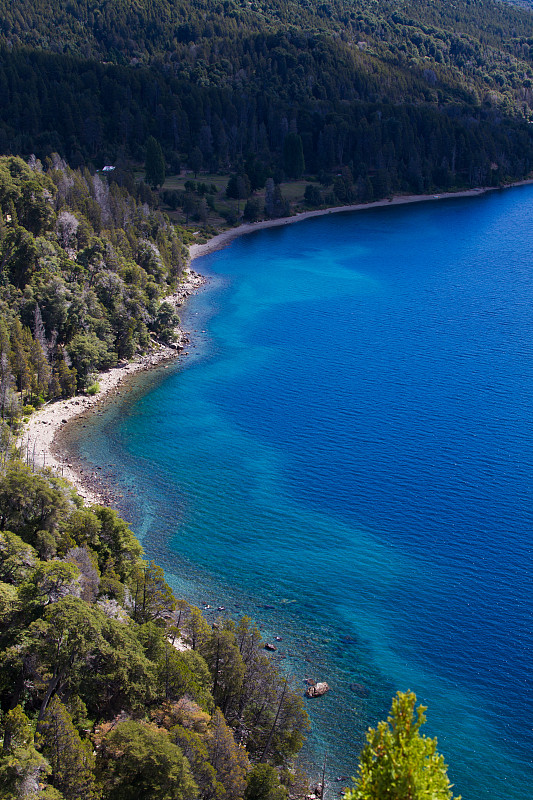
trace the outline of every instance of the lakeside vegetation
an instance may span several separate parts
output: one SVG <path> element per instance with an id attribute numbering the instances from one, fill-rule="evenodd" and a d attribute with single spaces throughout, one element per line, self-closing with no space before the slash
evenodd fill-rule
<path id="1" fill-rule="evenodd" d="M 0 535 L 0 798 L 124 800 L 141 796 L 173 800 L 283 800 L 308 794 L 307 782 L 291 766 L 309 726 L 302 701 L 264 652 L 261 636 L 248 618 L 209 626 L 198 609 L 174 597 L 161 569 L 146 557 L 128 525 L 109 507 L 86 508 L 72 488 L 48 470 L 34 471 L 17 456 L 15 442 L 22 420 L 46 401 L 97 391 L 97 372 L 147 351 L 155 342 L 172 343 L 178 315 L 165 299 L 180 284 L 194 230 L 205 236 L 241 221 L 280 218 L 293 211 L 376 200 L 401 193 L 421 194 L 481 186 L 498 186 L 530 176 L 533 170 L 533 21 L 530 5 L 478 0 L 456 2 L 332 0 L 220 0 L 140 0 L 134 3 L 88 0 L 0 1 Z M 369 733 L 357 785 L 346 798 L 364 800 L 426 795 L 450 800 L 452 792 L 434 742 L 419 735 L 422 718 L 411 694 L 397 696 L 389 720 Z"/>
<path id="2" fill-rule="evenodd" d="M 51 800 L 134 800 L 141 793 L 163 800 L 279 800 L 312 797 L 307 779 L 292 766 L 309 725 L 302 697 L 268 657 L 258 630 L 246 616 L 236 622 L 222 618 L 210 626 L 199 609 L 174 596 L 160 567 L 148 559 L 127 523 L 112 509 L 102 506 L 86 507 L 71 486 L 50 471 L 22 462 L 15 441 L 23 420 L 45 401 L 93 390 L 95 371 L 144 351 L 153 336 L 171 340 L 175 317 L 163 298 L 178 282 L 187 259 L 180 230 L 146 204 L 154 197 L 147 185 L 133 183 L 135 194 L 86 170 L 72 170 L 56 155 L 44 167 L 36 158 L 0 157 L 0 311 L 0 737 L 0 797 Z M 411 763 L 434 785 L 424 766 L 426 747 L 414 728 L 416 742 L 404 765 L 410 775 Z M 445 766 L 439 758 L 438 798 L 451 799 Z M 367 768 L 372 772 L 376 754 L 369 753 Z"/>
<path id="3" fill-rule="evenodd" d="M 172 343 L 178 319 L 173 307 L 163 299 L 178 286 L 188 255 L 178 229 L 145 201 L 151 190 L 143 184 L 134 188 L 135 194 L 86 170 L 72 170 L 56 155 L 45 166 L 33 158 L 28 166 L 20 157 L 0 157 L 0 363 L 0 413 L 3 419 L 17 417 L 20 405 L 36 406 L 48 399 L 67 397 L 92 385 L 94 373 L 149 349 L 154 340 Z"/>
<path id="4" fill-rule="evenodd" d="M 258 631 L 245 616 L 237 624 L 226 619 L 210 626 L 198 609 L 175 598 L 160 568 L 146 558 L 128 525 L 109 507 L 86 508 L 71 487 L 47 470 L 35 471 L 13 459 L 2 470 L 0 477 L 0 690 L 3 744 L 0 760 L 0 797 L 134 799 L 143 791 L 150 798 L 253 800 L 253 785 L 266 781 L 272 788 L 272 797 L 282 800 L 298 777 L 286 768 L 302 746 L 308 723 L 301 696 L 297 696 L 266 655 Z"/>

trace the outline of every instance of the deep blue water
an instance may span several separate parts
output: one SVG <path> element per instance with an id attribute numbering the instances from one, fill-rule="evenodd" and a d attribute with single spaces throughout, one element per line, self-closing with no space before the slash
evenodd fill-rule
<path id="1" fill-rule="evenodd" d="M 196 346 L 182 363 L 139 380 L 133 391 L 76 434 L 82 456 L 101 467 L 124 492 L 123 508 L 150 555 L 165 567 L 176 589 L 194 602 L 225 606 L 231 614 L 247 613 L 263 627 L 265 637 L 282 636 L 276 658 L 298 689 L 304 678 L 327 679 L 333 690 L 324 698 L 306 703 L 314 724 L 306 759 L 320 764 L 327 750 L 332 797 L 341 785 L 332 778 L 354 774 L 366 727 L 386 715 L 395 690 L 411 688 L 428 708 L 427 733 L 437 736 L 457 791 L 466 800 L 526 800 L 533 785 L 532 620 L 533 430 L 533 186 L 478 197 L 327 216 L 294 225 L 254 233 L 195 263 L 197 270 L 213 275 L 210 287 L 192 302 L 187 318 Z M 368 688 L 368 698 L 349 690 L 353 682 Z"/>

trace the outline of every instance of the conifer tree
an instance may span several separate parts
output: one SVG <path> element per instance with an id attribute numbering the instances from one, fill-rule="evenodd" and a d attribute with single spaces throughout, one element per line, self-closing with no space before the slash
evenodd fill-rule
<path id="1" fill-rule="evenodd" d="M 11 359 L 11 348 L 7 328 L 3 317 L 0 321 L 0 408 L 2 420 L 4 420 L 6 410 L 8 395 L 11 388 L 12 379 L 10 359 Z"/>
<path id="2" fill-rule="evenodd" d="M 31 342 L 30 357 L 30 363 L 33 371 L 32 380 L 32 390 L 35 395 L 47 395 L 51 376 L 51 372 L 46 355 L 39 341 L 34 340 Z"/>
<path id="3" fill-rule="evenodd" d="M 165 182 L 165 163 L 161 147 L 158 141 L 153 136 L 149 136 L 146 146 L 145 169 L 145 178 L 147 183 L 154 189 L 159 187 Z"/>
<path id="4" fill-rule="evenodd" d="M 305 165 L 302 142 L 301 136 L 296 133 L 290 133 L 284 138 L 283 149 L 283 157 L 284 169 L 288 177 L 292 179 L 296 179 L 300 178 L 304 171 Z"/>
<path id="5" fill-rule="evenodd" d="M 232 731 L 228 726 L 220 710 L 216 709 L 209 726 L 209 735 L 207 739 L 207 747 L 210 761 L 216 772 L 218 781 L 224 786 L 226 800 L 240 800 L 246 786 L 246 776 L 250 766 L 245 748 L 236 744 Z"/>
<path id="6" fill-rule="evenodd" d="M 11 329 L 11 365 L 17 383 L 17 387 L 23 400 L 24 398 L 24 393 L 29 391 L 31 384 L 31 376 L 28 359 L 27 351 L 25 345 L 25 338 L 23 329 L 19 319 L 16 318 Z"/>
<path id="7" fill-rule="evenodd" d="M 344 794 L 344 800 L 427 800 L 454 800 L 443 756 L 437 752 L 437 741 L 420 733 L 420 729 L 426 720 L 424 707 L 420 706 L 415 710 L 416 696 L 412 691 L 398 692 L 392 703 L 391 712 L 386 722 L 379 722 L 377 728 L 368 730 L 366 744 L 362 751 L 358 775 L 355 787 Z"/>
<path id="8" fill-rule="evenodd" d="M 74 725 L 70 714 L 58 697 L 54 697 L 51 701 L 43 718 L 38 728 L 40 745 L 52 769 L 51 781 L 62 793 L 66 800 L 92 800 L 97 797 L 93 772 L 94 760 L 90 743 L 83 743 Z"/>
<path id="9" fill-rule="evenodd" d="M 58 362 L 57 377 L 57 383 L 60 387 L 61 395 L 65 398 L 72 397 L 76 392 L 76 378 L 77 374 L 75 369 L 68 366 L 63 353 Z"/>

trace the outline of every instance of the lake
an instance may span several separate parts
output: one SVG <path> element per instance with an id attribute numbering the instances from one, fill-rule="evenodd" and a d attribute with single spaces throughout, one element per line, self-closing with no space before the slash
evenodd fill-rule
<path id="1" fill-rule="evenodd" d="M 177 364 L 139 378 L 130 393 L 76 432 L 78 451 L 87 462 L 98 465 L 124 496 L 121 507 L 151 557 L 164 567 L 175 590 L 194 603 L 225 607 L 227 615 L 249 614 L 259 625 L 267 642 L 281 636 L 275 658 L 296 689 L 304 691 L 304 678 L 329 681 L 331 693 L 306 705 L 314 727 L 303 760 L 318 775 L 326 752 L 330 798 L 355 772 L 366 728 L 387 715 L 394 692 L 411 688 L 428 708 L 426 733 L 437 737 L 457 793 L 465 800 L 524 800 L 533 785 L 532 620 L 533 438 L 533 185 L 475 197 L 330 215 L 248 235 L 195 263 L 195 269 L 212 277 L 208 288 L 191 301 L 184 321 L 193 334 L 191 353 Z"/>

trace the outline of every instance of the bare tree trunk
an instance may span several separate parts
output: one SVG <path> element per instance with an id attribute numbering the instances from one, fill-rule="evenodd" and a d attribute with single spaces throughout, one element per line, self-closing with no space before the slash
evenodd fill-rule
<path id="1" fill-rule="evenodd" d="M 259 760 L 260 763 L 264 761 L 273 736 L 286 693 L 287 689 L 287 677 L 284 683 L 283 691 L 280 700 L 275 718 L 272 726 L 267 738 L 264 749 L 261 756 Z"/>

